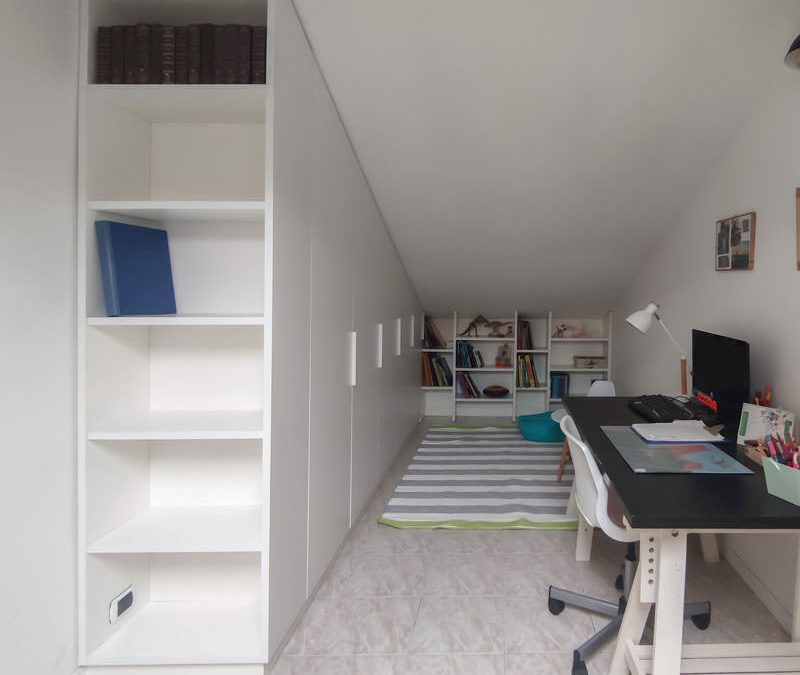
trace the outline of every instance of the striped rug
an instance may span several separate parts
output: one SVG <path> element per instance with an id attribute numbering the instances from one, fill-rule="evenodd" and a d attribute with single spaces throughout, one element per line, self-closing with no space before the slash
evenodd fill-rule
<path id="1" fill-rule="evenodd" d="M 576 516 L 567 516 L 567 506 L 573 475 L 569 464 L 560 484 L 555 480 L 562 445 L 528 442 L 515 427 L 494 427 L 474 428 L 462 427 L 433 427 L 428 431 L 378 522 L 401 528 L 509 529 L 516 528 L 573 529 L 577 527 Z"/>

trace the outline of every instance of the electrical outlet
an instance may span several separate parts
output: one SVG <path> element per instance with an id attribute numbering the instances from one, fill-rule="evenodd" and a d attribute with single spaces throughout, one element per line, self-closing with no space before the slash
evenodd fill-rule
<path id="1" fill-rule="evenodd" d="M 133 607 L 135 598 L 134 592 L 135 590 L 133 584 L 111 600 L 109 607 L 109 621 L 112 625 L 123 615 Z"/>

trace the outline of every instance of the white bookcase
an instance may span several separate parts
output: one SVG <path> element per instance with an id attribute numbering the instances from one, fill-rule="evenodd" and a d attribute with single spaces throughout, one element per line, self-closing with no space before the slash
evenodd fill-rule
<path id="1" fill-rule="evenodd" d="M 551 314 L 550 318 L 549 359 L 549 374 L 556 372 L 566 373 L 569 377 L 569 395 L 576 396 L 585 395 L 593 381 L 611 379 L 611 365 L 612 314 L 594 318 L 566 318 L 556 317 Z M 576 366 L 574 360 L 575 356 L 596 357 L 605 361 L 605 365 L 596 365 L 592 367 Z M 567 325 L 564 336 L 557 336 L 558 328 Z M 562 400 L 557 397 L 550 397 L 550 404 L 558 404 Z"/>
<path id="2" fill-rule="evenodd" d="M 268 24 L 266 0 L 155 2 L 147 0 L 83 0 L 81 19 L 78 359 L 79 403 L 79 644 L 81 665 L 254 664 L 266 662 L 267 572 L 267 428 L 271 334 L 269 268 L 271 225 L 267 186 L 271 159 L 268 137 L 270 93 L 266 85 L 93 85 L 95 32 L 99 25 L 139 23 L 218 23 Z M 103 219 L 162 228 L 168 233 L 178 315 L 107 318 L 93 223 Z M 114 623 L 109 622 L 109 602 L 131 585 L 135 604 Z"/>
<path id="3" fill-rule="evenodd" d="M 586 395 L 593 380 L 610 379 L 611 367 L 611 313 L 600 317 L 571 319 L 554 316 L 552 311 L 544 315 L 529 315 L 517 312 L 511 318 L 489 319 L 507 322 L 512 326 L 512 334 L 504 337 L 488 337 L 484 328 L 477 337 L 460 336 L 474 317 L 460 317 L 456 311 L 450 316 L 429 317 L 448 341 L 447 348 L 421 350 L 444 355 L 453 373 L 455 384 L 451 387 L 422 387 L 425 401 L 425 414 L 432 416 L 449 416 L 453 420 L 461 416 L 509 416 L 513 421 L 520 415 L 542 412 L 560 404 L 561 399 L 551 396 L 550 376 L 555 371 L 569 374 L 569 395 Z M 510 391 L 507 397 L 494 399 L 485 397 L 469 399 L 460 397 L 455 382 L 457 372 L 469 373 L 479 390 L 494 384 L 506 386 Z M 483 355 L 484 367 L 468 368 L 458 362 L 457 345 L 461 342 L 469 343 Z M 520 386 L 517 379 L 518 357 L 529 357 L 533 359 L 537 379 L 536 386 Z M 533 343 L 530 349 L 518 349 L 517 335 L 520 321 L 527 321 L 530 327 Z M 504 344 L 509 344 L 513 368 L 498 368 L 495 364 L 497 349 Z M 574 365 L 574 356 L 600 357 L 605 360 L 605 365 L 588 367 Z M 564 336 L 555 337 L 554 332 L 565 325 Z"/>

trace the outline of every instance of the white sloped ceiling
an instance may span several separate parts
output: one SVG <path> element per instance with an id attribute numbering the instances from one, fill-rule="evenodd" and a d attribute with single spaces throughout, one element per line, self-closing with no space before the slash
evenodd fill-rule
<path id="1" fill-rule="evenodd" d="M 431 311 L 539 311 L 552 307 L 579 312 L 605 310 L 641 264 L 640 256 L 657 244 L 660 234 L 675 221 L 780 68 L 787 47 L 800 30 L 800 1 L 764 0 L 295 0 L 299 13 L 391 233 L 424 306 Z M 711 248 L 714 223 L 697 223 L 708 229 Z"/>

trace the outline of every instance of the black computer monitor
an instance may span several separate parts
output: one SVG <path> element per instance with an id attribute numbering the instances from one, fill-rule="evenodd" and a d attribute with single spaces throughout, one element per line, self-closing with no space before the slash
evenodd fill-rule
<path id="1" fill-rule="evenodd" d="M 749 343 L 740 340 L 698 330 L 692 330 L 692 392 L 698 401 L 715 412 L 720 421 L 727 427 L 738 424 L 742 404 L 750 399 Z"/>

